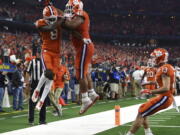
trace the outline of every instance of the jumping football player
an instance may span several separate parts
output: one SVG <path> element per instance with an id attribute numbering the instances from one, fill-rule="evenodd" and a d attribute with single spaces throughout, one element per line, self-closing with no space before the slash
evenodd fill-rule
<path id="1" fill-rule="evenodd" d="M 98 96 L 93 88 L 92 81 L 89 72 L 89 67 L 91 64 L 92 57 L 94 52 L 94 45 L 91 40 L 90 38 L 89 31 L 90 21 L 88 13 L 83 10 L 83 4 L 81 0 L 69 0 L 67 4 L 66 3 L 66 8 L 64 12 L 64 17 L 66 18 L 62 24 L 62 27 L 72 31 L 72 43 L 76 51 L 75 70 L 76 68 L 76 77 L 79 81 L 80 85 L 80 89 L 82 97 L 82 105 L 79 114 L 83 114 L 84 113 L 99 99 L 99 94 Z"/>
<path id="2" fill-rule="evenodd" d="M 37 102 L 39 96 L 39 92 L 44 83 L 45 85 L 45 87 L 42 95 L 39 101 L 36 106 L 36 109 L 40 110 L 44 102 L 44 101 L 48 94 L 51 88 L 53 82 L 54 76 L 55 72 L 56 73 L 59 66 L 59 60 L 60 62 L 59 56 L 60 56 L 61 36 L 61 28 L 57 26 L 59 26 L 58 11 L 55 7 L 51 5 L 47 5 L 43 10 L 43 19 L 40 19 L 36 21 L 35 25 L 38 30 L 39 30 L 43 44 L 42 42 L 42 50 L 41 59 L 43 64 L 44 72 L 41 77 L 39 81 L 38 85 L 34 91 L 33 95 L 32 96 L 32 100 L 33 102 Z"/>

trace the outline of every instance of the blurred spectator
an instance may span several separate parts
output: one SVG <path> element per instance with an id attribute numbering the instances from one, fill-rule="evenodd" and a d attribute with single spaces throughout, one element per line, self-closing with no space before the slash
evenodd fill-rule
<path id="1" fill-rule="evenodd" d="M 11 49 L 7 47 L 9 46 L 4 46 L 3 51 L 3 62 L 5 63 L 9 63 L 10 50 Z"/>
<path id="2" fill-rule="evenodd" d="M 4 112 L 2 108 L 2 104 L 5 90 L 5 75 L 2 74 L 2 72 L 0 72 L 0 112 Z"/>
<path id="3" fill-rule="evenodd" d="M 17 67 L 15 72 L 13 73 L 12 78 L 12 82 L 13 98 L 13 109 L 16 110 L 23 110 L 23 77 L 22 70 L 23 72 L 22 68 L 22 64 L 20 63 L 16 65 L 18 66 Z"/>
<path id="4" fill-rule="evenodd" d="M 141 81 L 144 73 L 144 70 L 140 70 L 142 69 L 140 67 L 136 67 L 135 70 L 132 75 L 133 79 L 134 91 L 136 98 L 136 99 L 140 99 L 141 98 L 140 94 L 140 90 L 142 89 L 141 85 Z"/>

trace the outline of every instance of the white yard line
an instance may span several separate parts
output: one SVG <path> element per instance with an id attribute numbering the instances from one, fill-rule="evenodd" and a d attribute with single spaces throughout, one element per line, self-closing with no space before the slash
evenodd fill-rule
<path id="1" fill-rule="evenodd" d="M 107 102 L 100 102 L 97 104 L 105 104 Z"/>
<path id="2" fill-rule="evenodd" d="M 111 101 L 109 101 L 109 103 L 116 102 L 113 100 Z"/>
<path id="3" fill-rule="evenodd" d="M 174 126 L 162 125 L 151 125 L 151 127 L 164 128 L 180 128 L 180 126 L 176 126 L 172 125 Z M 131 127 L 131 125 L 122 125 L 124 126 Z"/>
<path id="4" fill-rule="evenodd" d="M 5 133 L 0 134 L 3 135 L 40 135 L 38 134 L 48 135 L 52 134 L 53 135 L 70 135 L 74 134 L 79 135 L 91 135 L 116 127 L 114 123 L 115 113 L 115 111 L 114 110 L 110 110 L 108 111 L 102 112 L 85 116 L 68 119 L 54 122 L 49 123 L 46 125 L 40 125 L 28 128 L 17 130 Z M 139 105 L 128 106 L 128 107 L 121 108 L 120 113 L 121 125 L 134 121 L 138 111 L 138 109 L 141 104 L 137 104 Z M 177 104 L 180 105 L 180 96 L 176 97 L 177 101 Z M 167 109 L 160 112 L 162 112 L 173 108 L 172 107 L 172 106 Z M 153 122 L 151 122 L 155 127 L 156 125 L 157 123 Z M 174 127 L 180 127 L 180 126 L 171 126 Z M 164 127 L 166 126 L 162 126 L 160 127 Z M 159 125 L 157 125 L 157 126 L 161 126 Z"/>
<path id="5" fill-rule="evenodd" d="M 151 122 L 160 122 L 165 121 L 167 120 L 163 120 L 153 119 L 148 120 Z"/>
<path id="6" fill-rule="evenodd" d="M 172 115 L 170 114 L 175 115 L 180 115 L 180 112 L 164 112 L 164 114 L 167 114 L 170 115 L 168 114 Z"/>
<path id="7" fill-rule="evenodd" d="M 28 114 L 24 114 L 22 115 L 12 116 L 12 118 L 16 118 L 28 116 Z"/>
<path id="8" fill-rule="evenodd" d="M 70 108 L 62 108 L 62 110 L 66 110 Z"/>
<path id="9" fill-rule="evenodd" d="M 2 118 L 0 118 L 0 120 L 5 120 L 7 118 L 4 117 Z"/>
<path id="10" fill-rule="evenodd" d="M 172 119 L 172 117 L 168 117 L 167 119 L 167 117 L 163 118 L 155 117 L 153 117 L 149 120 L 168 120 Z"/>
<path id="11" fill-rule="evenodd" d="M 75 107 L 70 107 L 73 108 L 80 108 L 80 106 L 73 106 Z"/>

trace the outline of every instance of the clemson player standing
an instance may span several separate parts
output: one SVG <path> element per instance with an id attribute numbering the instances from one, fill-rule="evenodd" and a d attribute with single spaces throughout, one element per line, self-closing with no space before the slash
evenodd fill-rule
<path id="1" fill-rule="evenodd" d="M 45 99 L 49 92 L 53 82 L 54 76 L 54 75 L 57 71 L 59 66 L 59 60 L 60 62 L 59 56 L 60 56 L 61 36 L 61 30 L 59 26 L 58 27 L 59 22 L 58 17 L 58 11 L 55 7 L 51 5 L 47 5 L 43 10 L 43 19 L 40 19 L 36 21 L 35 25 L 38 30 L 39 30 L 42 41 L 42 50 L 41 59 L 43 64 L 44 72 L 41 77 L 37 86 L 32 96 L 32 100 L 33 102 L 37 102 L 39 96 L 39 92 L 44 83 L 45 83 L 45 87 L 43 93 L 39 102 L 37 103 L 36 108 L 36 109 L 40 110 L 43 104 Z"/>
<path id="2" fill-rule="evenodd" d="M 162 48 L 157 48 L 159 49 L 155 49 L 151 54 L 151 56 L 154 61 L 156 66 L 158 67 L 156 75 L 157 89 L 152 90 L 146 89 L 142 90 L 141 93 L 152 94 L 156 94 L 156 96 L 152 98 L 145 103 L 140 106 L 137 117 L 132 126 L 130 130 L 126 135 L 134 135 L 135 133 L 140 127 L 142 125 L 144 126 L 145 134 L 146 135 L 154 135 L 149 127 L 149 125 L 147 119 L 147 117 L 163 109 L 165 109 L 169 107 L 173 102 L 174 98 L 173 99 L 173 95 L 175 88 L 175 71 L 173 67 L 169 64 L 165 63 L 168 61 L 168 51 Z"/>
<path id="3" fill-rule="evenodd" d="M 147 66 L 144 70 L 144 72 L 141 82 L 143 82 L 144 78 L 146 77 L 147 78 L 146 82 L 142 83 L 142 86 L 143 85 L 146 85 L 145 88 L 152 90 L 156 88 L 155 78 L 156 72 L 157 69 L 154 67 L 154 63 L 153 63 L 152 59 L 149 59 L 147 63 Z"/>
<path id="4" fill-rule="evenodd" d="M 90 107 L 99 99 L 99 95 L 97 95 L 93 88 L 92 81 L 89 73 L 89 69 L 94 51 L 94 45 L 91 40 L 90 38 L 89 31 L 90 21 L 88 13 L 83 10 L 83 4 L 81 0 L 69 0 L 67 4 L 66 3 L 66 8 L 64 12 L 65 21 L 62 23 L 62 27 L 67 28 L 65 29 L 71 30 L 72 34 L 71 37 L 72 43 L 76 51 L 75 67 L 76 71 L 76 77 L 79 81 L 80 85 L 80 89 L 82 96 L 82 105 L 79 114 L 81 114 L 85 113 L 88 109 Z"/>

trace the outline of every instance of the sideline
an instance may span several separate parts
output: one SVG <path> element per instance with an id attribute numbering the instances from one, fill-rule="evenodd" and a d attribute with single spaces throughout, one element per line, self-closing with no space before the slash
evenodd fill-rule
<path id="1" fill-rule="evenodd" d="M 46 125 L 40 125 L 28 128 L 17 130 L 9 132 L 3 133 L 0 135 L 40 135 L 38 134 L 48 135 L 52 134 L 53 135 L 70 135 L 74 134 L 81 135 L 91 135 L 116 127 L 114 124 L 114 110 L 109 110 L 111 111 L 107 111 L 89 115 L 80 117 L 72 118 L 70 119 L 53 122 Z M 138 108 L 141 104 L 137 104 L 139 105 L 128 106 L 128 107 L 121 108 L 121 123 L 122 125 L 133 121 L 135 118 L 136 117 Z M 178 97 L 175 97 L 178 106 L 180 106 L 180 96 L 176 96 Z M 167 109 L 160 112 L 162 112 L 173 108 L 173 106 L 172 106 Z"/>

